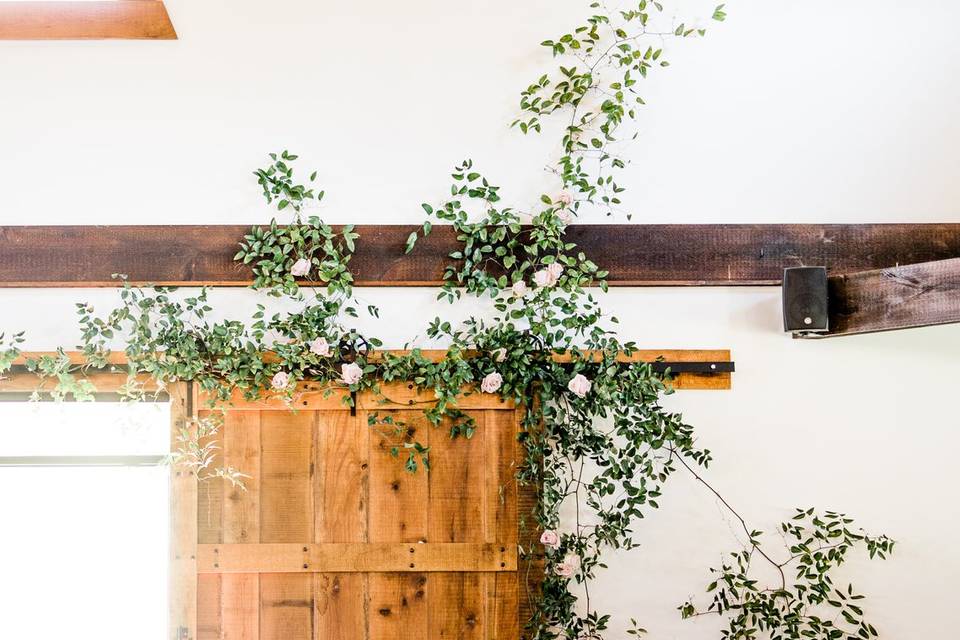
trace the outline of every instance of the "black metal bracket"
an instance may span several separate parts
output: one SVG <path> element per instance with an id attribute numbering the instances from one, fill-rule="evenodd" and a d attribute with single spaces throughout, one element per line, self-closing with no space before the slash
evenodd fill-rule
<path id="1" fill-rule="evenodd" d="M 662 374 L 668 371 L 672 374 L 689 373 L 706 374 L 735 373 L 735 363 L 731 361 L 676 362 L 655 361 L 650 363 L 654 371 Z"/>

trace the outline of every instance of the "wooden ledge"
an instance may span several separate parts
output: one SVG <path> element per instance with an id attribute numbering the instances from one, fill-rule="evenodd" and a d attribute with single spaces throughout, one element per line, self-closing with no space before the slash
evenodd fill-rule
<path id="1" fill-rule="evenodd" d="M 424 407 L 435 401 L 430 392 L 419 391 L 403 383 L 384 383 L 383 390 L 388 402 L 384 403 L 372 393 L 359 394 L 357 400 L 360 407 L 368 410 Z M 623 356 L 619 359 L 624 362 L 653 362 L 659 359 L 670 362 L 731 362 L 731 351 L 726 349 L 696 350 L 645 349 L 634 352 L 630 357 Z M 298 389 L 300 395 L 295 402 L 296 406 L 305 410 L 343 408 L 343 397 L 349 393 L 340 386 L 329 395 L 316 383 L 302 382 Z M 730 390 L 732 383 L 732 373 L 723 372 L 714 374 L 696 373 L 681 373 L 673 377 L 670 385 L 676 390 Z M 37 377 L 33 373 L 18 371 L 0 375 L 0 392 L 27 392 L 36 388 Z M 460 407 L 466 409 L 511 409 L 513 404 L 502 401 L 499 396 L 477 393 L 463 398 Z M 241 410 L 284 409 L 289 407 L 282 400 L 270 399 L 255 401 L 245 400 L 241 392 L 235 392 L 232 409 Z M 87 377 L 102 391 L 115 391 L 126 379 L 126 373 L 120 370 L 115 373 L 99 371 L 90 373 Z M 27 359 L 58 355 L 54 352 L 26 351 L 14 361 L 14 366 L 22 366 Z M 422 357 L 435 362 L 447 356 L 447 350 L 421 350 Z M 126 356 L 121 352 L 113 352 L 108 359 L 110 364 L 119 368 L 127 364 Z M 65 352 L 71 363 L 80 365 L 85 362 L 81 352 Z M 402 355 L 410 352 L 401 350 L 386 350 L 375 353 L 379 357 L 387 354 Z M 558 362 L 570 362 L 570 354 L 558 354 L 553 357 Z M 145 376 L 144 382 L 152 382 Z M 150 391 L 156 386 L 151 384 Z"/>

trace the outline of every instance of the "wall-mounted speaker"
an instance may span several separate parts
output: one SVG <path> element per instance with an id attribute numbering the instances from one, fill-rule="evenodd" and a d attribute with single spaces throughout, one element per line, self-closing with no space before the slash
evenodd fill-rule
<path id="1" fill-rule="evenodd" d="M 829 330 L 827 275 L 826 267 L 797 267 L 784 269 L 782 292 L 784 330 L 794 332 L 825 332 Z"/>

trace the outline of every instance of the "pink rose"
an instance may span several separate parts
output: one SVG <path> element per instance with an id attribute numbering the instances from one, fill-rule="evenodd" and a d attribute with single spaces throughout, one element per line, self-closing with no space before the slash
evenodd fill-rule
<path id="1" fill-rule="evenodd" d="M 326 339 L 322 337 L 318 337 L 310 343 L 310 351 L 319 356 L 326 357 L 330 357 L 332 353 L 331 348 Z"/>
<path id="2" fill-rule="evenodd" d="M 559 563 L 555 564 L 553 568 L 554 572 L 557 576 L 566 577 L 571 577 L 573 574 L 575 569 L 573 564 L 565 559 L 564 561 Z"/>
<path id="3" fill-rule="evenodd" d="M 564 224 L 569 224 L 573 219 L 573 214 L 568 210 L 565 209 L 560 211 L 556 212 L 557 218 Z"/>
<path id="4" fill-rule="evenodd" d="M 481 384 L 481 390 L 486 393 L 495 393 L 502 387 L 502 376 L 496 372 L 486 375 Z"/>
<path id="5" fill-rule="evenodd" d="M 512 285 L 512 292 L 514 296 L 518 298 L 522 298 L 526 294 L 528 290 L 526 283 L 522 279 Z"/>
<path id="6" fill-rule="evenodd" d="M 341 381 L 349 386 L 355 384 L 362 378 L 363 372 L 361 367 L 355 363 L 348 363 L 341 366 Z"/>
<path id="7" fill-rule="evenodd" d="M 552 530 L 545 530 L 540 537 L 540 542 L 546 547 L 554 549 L 558 548 L 560 545 L 560 539 L 558 534 Z"/>
<path id="8" fill-rule="evenodd" d="M 499 348 L 494 350 L 491 354 L 496 362 L 503 362 L 506 358 L 507 352 L 505 348 Z"/>
<path id="9" fill-rule="evenodd" d="M 289 385 L 289 376 L 286 372 L 280 371 L 274 375 L 272 379 L 271 384 L 274 389 L 286 389 Z"/>
<path id="10" fill-rule="evenodd" d="M 306 276 L 310 272 L 311 261 L 305 258 L 299 258 L 290 269 L 291 276 L 300 277 Z"/>
<path id="11" fill-rule="evenodd" d="M 555 262 L 536 272 L 533 277 L 536 284 L 540 287 L 546 287 L 555 285 L 563 271 L 563 266 Z"/>
<path id="12" fill-rule="evenodd" d="M 568 389 L 573 393 L 579 397 L 585 397 L 587 393 L 591 390 L 592 385 L 591 381 L 581 374 L 577 374 L 568 382 Z"/>
<path id="13" fill-rule="evenodd" d="M 555 196 L 554 202 L 562 205 L 567 208 L 573 201 L 573 197 L 571 193 L 567 190 L 563 190 Z"/>

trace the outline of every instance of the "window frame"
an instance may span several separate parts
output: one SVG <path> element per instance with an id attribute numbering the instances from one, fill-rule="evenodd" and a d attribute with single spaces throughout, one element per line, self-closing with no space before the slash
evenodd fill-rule
<path id="1" fill-rule="evenodd" d="M 46 0 L 42 1 L 0 1 L 0 40 L 78 40 L 133 39 L 174 40 L 178 37 L 162 0 L 101 0 L 89 1 Z"/>

